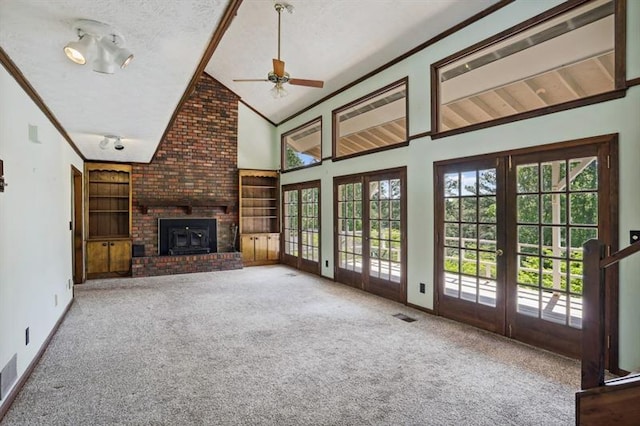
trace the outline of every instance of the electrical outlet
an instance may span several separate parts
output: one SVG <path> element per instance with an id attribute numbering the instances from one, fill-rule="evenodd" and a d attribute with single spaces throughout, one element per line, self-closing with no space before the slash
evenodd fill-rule
<path id="1" fill-rule="evenodd" d="M 56 294 L 54 294 L 54 307 L 57 307 L 58 305 L 58 295 Z"/>
<path id="2" fill-rule="evenodd" d="M 68 289 L 71 289 L 72 287 L 72 279 L 70 279 L 72 278 L 68 279 Z"/>
<path id="3" fill-rule="evenodd" d="M 426 286 L 425 283 L 419 283 L 419 289 L 420 293 L 425 294 L 426 290 Z"/>
<path id="4" fill-rule="evenodd" d="M 638 230 L 634 230 L 630 231 L 630 244 L 634 244 L 635 243 L 640 242 L 640 231 Z"/>
<path id="5" fill-rule="evenodd" d="M 25 330 L 25 346 L 29 344 L 30 338 L 29 328 L 28 326 Z"/>

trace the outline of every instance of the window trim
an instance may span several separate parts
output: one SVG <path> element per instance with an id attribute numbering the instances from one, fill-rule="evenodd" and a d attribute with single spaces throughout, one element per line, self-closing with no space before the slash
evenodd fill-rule
<path id="1" fill-rule="evenodd" d="M 285 173 L 317 166 L 321 165 L 323 161 L 322 151 L 323 139 L 323 121 L 322 116 L 319 116 L 297 127 L 286 132 L 281 135 L 281 145 L 280 149 L 281 155 L 281 165 L 280 169 L 281 173 Z M 285 139 L 292 134 L 297 132 L 307 126 L 314 124 L 315 122 L 319 122 L 320 126 L 320 156 L 319 160 L 315 163 L 296 167 L 287 169 L 285 168 L 286 164 L 286 144 Z"/>
<path id="2" fill-rule="evenodd" d="M 409 77 L 406 76 L 401 79 L 376 90 L 370 93 L 333 110 L 332 113 L 332 152 L 331 159 L 333 162 L 388 150 L 400 147 L 408 146 L 410 141 L 409 130 Z M 341 156 L 337 156 L 337 144 L 339 139 L 338 130 L 338 114 L 354 106 L 365 102 L 385 92 L 400 86 L 404 84 L 406 88 L 405 105 L 405 117 L 406 123 L 405 136 L 404 140 L 394 144 L 362 151 L 355 153 Z"/>
<path id="3" fill-rule="evenodd" d="M 587 3 L 592 0 L 570 0 L 495 35 L 470 46 L 431 64 L 431 138 L 435 139 L 468 132 L 566 110 L 620 98 L 625 97 L 627 88 L 626 73 L 626 17 L 627 13 L 626 0 L 614 0 L 614 43 L 615 53 L 614 76 L 614 86 L 613 90 L 579 99 L 539 108 L 479 123 L 440 132 L 438 121 L 440 110 L 440 89 L 438 79 L 438 72 L 439 68 L 461 59 L 480 50 L 491 46 Z"/>

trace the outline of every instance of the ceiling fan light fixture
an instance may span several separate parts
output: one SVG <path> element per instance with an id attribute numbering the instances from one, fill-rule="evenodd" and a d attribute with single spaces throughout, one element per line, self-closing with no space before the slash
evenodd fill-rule
<path id="1" fill-rule="evenodd" d="M 73 41 L 68 43 L 64 48 L 64 52 L 68 59 L 75 63 L 80 65 L 84 65 L 89 60 L 91 56 L 92 50 L 95 44 L 94 37 L 89 34 L 82 34 L 78 41 Z"/>
<path id="2" fill-rule="evenodd" d="M 276 83 L 272 89 L 270 91 L 271 94 L 274 99 L 284 98 L 288 95 L 288 91 L 283 87 L 282 83 Z"/>

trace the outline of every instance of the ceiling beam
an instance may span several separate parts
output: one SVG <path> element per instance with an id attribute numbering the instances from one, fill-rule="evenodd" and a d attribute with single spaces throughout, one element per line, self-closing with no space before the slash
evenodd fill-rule
<path id="1" fill-rule="evenodd" d="M 449 109 L 457 116 L 461 118 L 464 122 L 470 124 L 474 124 L 478 122 L 475 118 L 468 114 L 468 113 L 458 102 L 453 104 L 448 105 Z"/>
<path id="2" fill-rule="evenodd" d="M 526 111 L 526 108 L 508 92 L 507 88 L 503 87 L 495 90 L 495 94 L 502 100 L 504 101 L 505 105 L 512 109 L 514 113 L 518 113 Z"/>
<path id="3" fill-rule="evenodd" d="M 564 86 L 573 94 L 575 98 L 579 99 L 587 96 L 586 92 L 582 88 L 575 80 L 569 71 L 565 68 L 563 68 L 552 71 L 558 77 Z"/>
<path id="4" fill-rule="evenodd" d="M 608 80 L 612 82 L 614 81 L 614 77 L 613 72 L 609 69 L 608 64 L 606 61 L 607 55 L 604 55 L 597 58 L 596 59 L 596 63 L 599 69 L 601 69 L 608 79 Z"/>
<path id="5" fill-rule="evenodd" d="M 550 106 L 549 105 L 549 103 L 540 95 L 542 94 L 537 91 L 541 88 L 536 88 L 533 83 L 529 80 L 527 80 L 522 81 L 522 82 L 527 89 L 532 93 L 534 98 L 538 100 L 542 107 Z"/>
<path id="6" fill-rule="evenodd" d="M 496 111 L 483 100 L 478 96 L 473 96 L 468 99 L 473 104 L 485 114 L 490 119 L 501 118 L 499 117 L 503 116 Z"/>
<path id="7" fill-rule="evenodd" d="M 454 127 L 459 127 L 468 125 L 472 124 L 471 122 L 467 121 L 464 117 L 460 116 L 457 112 L 452 109 L 451 109 L 450 105 L 443 105 L 441 109 L 442 109 L 443 115 L 447 112 L 449 113 L 449 120 L 458 121 L 456 122 L 462 122 Z"/>

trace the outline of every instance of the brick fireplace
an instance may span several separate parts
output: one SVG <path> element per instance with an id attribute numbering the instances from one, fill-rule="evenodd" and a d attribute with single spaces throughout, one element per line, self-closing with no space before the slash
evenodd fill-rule
<path id="1" fill-rule="evenodd" d="M 134 277 L 234 269 L 242 268 L 241 256 L 237 252 L 238 242 L 234 240 L 234 231 L 238 221 L 237 120 L 238 97 L 207 74 L 202 74 L 194 92 L 184 104 L 150 164 L 134 164 L 132 176 L 133 182 L 133 199 L 132 228 L 133 244 L 144 249 L 144 255 L 134 257 L 132 263 L 132 273 Z M 160 255 L 158 245 L 158 219 L 186 219 L 190 218 L 215 219 L 217 235 L 209 235 L 216 240 L 216 252 L 199 254 Z"/>

